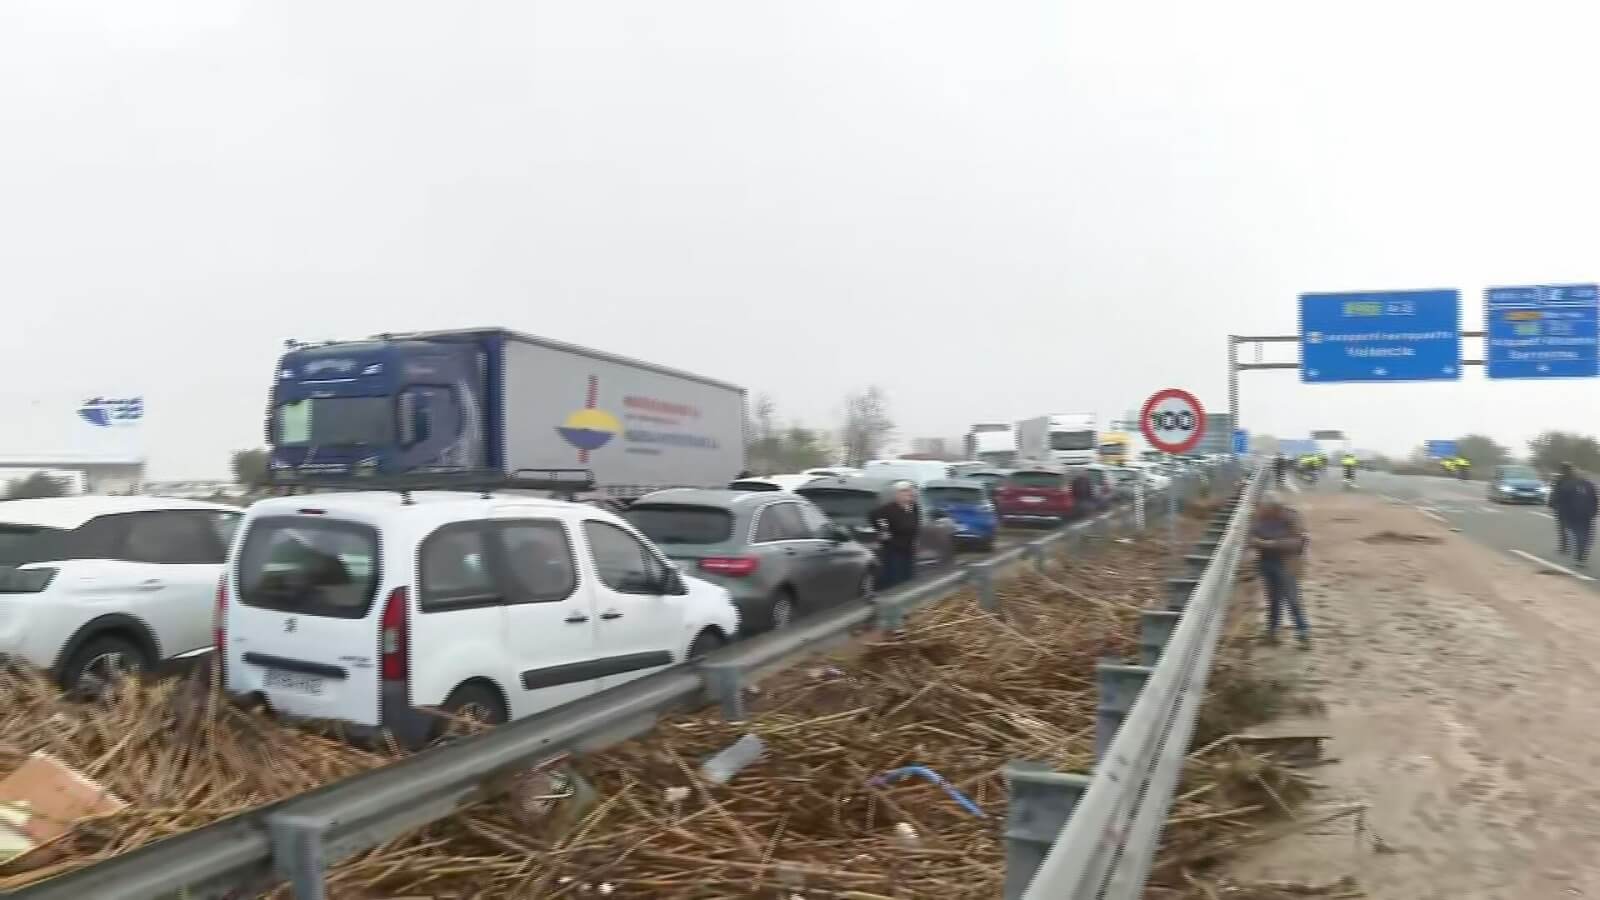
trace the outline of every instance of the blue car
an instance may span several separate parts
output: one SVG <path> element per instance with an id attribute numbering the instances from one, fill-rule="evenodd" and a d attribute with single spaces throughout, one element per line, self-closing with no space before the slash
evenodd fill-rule
<path id="1" fill-rule="evenodd" d="M 993 549 L 1000 521 L 984 483 L 977 480 L 957 479 L 953 480 L 934 480 L 924 483 L 922 490 L 924 501 L 930 509 L 944 511 L 957 528 L 953 536 L 957 549 L 970 549 L 987 552 Z"/>
<path id="2" fill-rule="evenodd" d="M 1541 504 L 1548 500 L 1548 487 L 1535 469 L 1524 465 L 1502 465 L 1495 468 L 1488 485 L 1488 498 L 1491 502 Z"/>

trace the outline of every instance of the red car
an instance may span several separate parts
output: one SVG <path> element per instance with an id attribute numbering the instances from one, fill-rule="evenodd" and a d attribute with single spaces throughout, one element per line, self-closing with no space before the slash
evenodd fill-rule
<path id="1" fill-rule="evenodd" d="M 997 513 L 1002 520 L 1053 522 L 1064 522 L 1073 517 L 1076 511 L 1070 481 L 1066 473 L 1058 470 L 1040 468 L 1015 470 L 995 486 L 993 500 Z"/>

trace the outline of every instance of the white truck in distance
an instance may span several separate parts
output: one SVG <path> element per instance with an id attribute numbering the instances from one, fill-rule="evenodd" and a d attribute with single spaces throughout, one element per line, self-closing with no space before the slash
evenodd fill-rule
<path id="1" fill-rule="evenodd" d="M 1032 462 L 1071 466 L 1087 465 L 1096 462 L 1099 442 L 1096 416 L 1092 412 L 1041 416 L 1017 422 L 1015 430 L 1018 455 L 1020 459 Z"/>
<path id="2" fill-rule="evenodd" d="M 1001 468 L 1013 467 L 1017 459 L 1017 442 L 1015 430 L 1010 425 L 1000 424 L 975 424 L 965 437 L 966 459 L 980 461 L 988 465 Z"/>

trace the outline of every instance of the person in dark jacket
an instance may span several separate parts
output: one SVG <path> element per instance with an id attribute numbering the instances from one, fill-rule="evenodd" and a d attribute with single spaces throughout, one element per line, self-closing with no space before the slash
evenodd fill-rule
<path id="1" fill-rule="evenodd" d="M 1550 492 L 1549 504 L 1556 519 L 1558 531 L 1558 552 L 1573 555 L 1579 567 L 1586 566 L 1593 535 L 1594 521 L 1600 508 L 1594 483 L 1576 471 L 1571 463 L 1562 463 L 1560 473 Z"/>
<path id="2" fill-rule="evenodd" d="M 886 589 L 910 580 L 914 577 L 921 512 L 916 497 L 916 489 L 910 482 L 896 483 L 894 499 L 871 512 L 870 521 L 880 534 L 878 585 L 879 589 Z"/>
<path id="3" fill-rule="evenodd" d="M 1074 511 L 1081 516 L 1087 514 L 1094 508 L 1094 487 L 1090 476 L 1086 473 L 1081 472 L 1072 477 L 1070 488 L 1073 499 Z"/>
<path id="4" fill-rule="evenodd" d="M 1258 569 L 1268 604 L 1268 621 L 1265 639 L 1270 643 L 1276 643 L 1283 612 L 1287 609 L 1294 627 L 1299 645 L 1303 650 L 1309 646 L 1309 629 L 1300 600 L 1299 580 L 1303 572 L 1304 556 L 1308 538 L 1298 515 L 1284 504 L 1275 493 L 1269 492 L 1260 499 L 1252 525 L 1249 542 L 1250 546 L 1258 551 Z"/>

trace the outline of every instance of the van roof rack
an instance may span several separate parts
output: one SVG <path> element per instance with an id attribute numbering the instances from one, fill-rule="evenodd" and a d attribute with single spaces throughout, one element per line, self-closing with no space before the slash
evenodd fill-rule
<path id="1" fill-rule="evenodd" d="M 593 490 L 596 481 L 592 470 L 576 468 L 549 468 L 545 469 L 519 469 L 509 474 L 494 469 L 471 469 L 418 472 L 395 475 L 303 474 L 291 469 L 270 469 L 268 480 L 272 487 L 286 488 L 291 495 L 299 488 L 328 490 L 393 491 L 401 494 L 404 503 L 412 503 L 411 494 L 416 491 L 462 491 L 477 492 L 486 499 L 496 490 L 532 490 L 574 494 Z"/>

